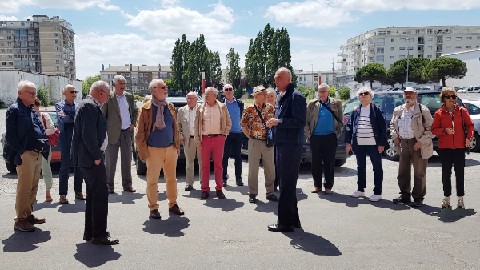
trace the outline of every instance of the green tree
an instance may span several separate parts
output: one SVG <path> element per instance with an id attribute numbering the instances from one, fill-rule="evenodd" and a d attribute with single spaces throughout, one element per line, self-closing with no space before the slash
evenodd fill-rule
<path id="1" fill-rule="evenodd" d="M 425 67 L 431 60 L 424 58 L 412 58 L 408 60 L 408 70 L 409 68 L 408 78 L 409 82 L 413 82 L 415 83 L 422 84 L 428 82 L 424 78 L 422 74 Z M 385 79 L 383 83 L 390 84 L 399 83 L 403 85 L 406 81 L 407 59 L 402 59 L 395 62 L 390 68 L 387 73 L 386 81 Z"/>
<path id="2" fill-rule="evenodd" d="M 216 51 L 214 52 L 210 51 L 209 56 L 209 77 L 207 77 L 209 84 L 215 87 L 219 87 L 221 85 L 222 75 L 222 69 L 220 57 L 218 52 Z"/>
<path id="3" fill-rule="evenodd" d="M 240 84 L 241 76 L 241 70 L 239 66 L 239 63 L 240 59 L 239 54 L 235 52 L 234 48 L 230 48 L 229 52 L 226 56 L 226 60 L 227 68 L 226 75 L 227 81 L 231 83 L 234 88 L 235 89 L 239 88 Z"/>
<path id="4" fill-rule="evenodd" d="M 169 86 L 173 89 L 181 90 L 183 94 L 188 90 L 187 85 L 187 75 L 186 71 L 187 63 L 187 56 L 190 45 L 190 42 L 186 39 L 186 35 L 184 33 L 181 38 L 177 39 L 174 46 L 172 53 L 171 62 L 170 62 L 172 73 L 172 84 Z"/>
<path id="5" fill-rule="evenodd" d="M 358 69 L 355 76 L 355 81 L 359 82 L 363 82 L 368 81 L 370 84 L 371 89 L 374 86 L 372 86 L 374 81 L 379 81 L 381 82 L 385 80 L 386 76 L 386 71 L 383 65 L 378 63 L 370 63 Z"/>
<path id="6" fill-rule="evenodd" d="M 40 101 L 41 102 L 41 106 L 45 107 L 50 106 L 51 102 L 50 97 L 50 89 L 44 86 L 40 86 L 37 92 L 37 97 Z"/>
<path id="7" fill-rule="evenodd" d="M 349 100 L 350 98 L 350 88 L 346 86 L 341 87 L 338 91 L 340 100 L 341 99 L 342 100 Z"/>
<path id="8" fill-rule="evenodd" d="M 82 81 L 82 94 L 86 95 L 89 93 L 91 85 L 95 82 L 101 79 L 101 78 L 100 74 L 96 74 L 98 75 L 88 76 Z"/>
<path id="9" fill-rule="evenodd" d="M 455 78 L 460 79 L 464 77 L 467 71 L 466 63 L 460 60 L 455 58 L 443 57 L 439 57 L 429 62 L 425 67 L 423 73 L 424 79 L 430 81 L 435 82 L 442 81 L 442 86 L 446 86 L 446 78 Z"/>

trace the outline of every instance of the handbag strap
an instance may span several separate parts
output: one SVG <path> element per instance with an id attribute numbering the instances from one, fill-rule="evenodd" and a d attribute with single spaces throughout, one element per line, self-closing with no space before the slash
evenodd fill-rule
<path id="1" fill-rule="evenodd" d="M 255 110 L 256 108 L 257 113 L 259 116 L 262 123 L 265 128 L 266 129 L 267 129 L 266 124 L 262 116 L 261 112 L 255 104 L 254 105 Z"/>
<path id="2" fill-rule="evenodd" d="M 326 105 L 326 104 L 319 100 L 317 100 L 321 105 L 321 106 L 326 108 L 332 115 L 339 124 L 343 124 L 343 123 L 335 114 L 330 108 L 330 107 Z M 330 104 L 332 104 L 331 102 Z"/>

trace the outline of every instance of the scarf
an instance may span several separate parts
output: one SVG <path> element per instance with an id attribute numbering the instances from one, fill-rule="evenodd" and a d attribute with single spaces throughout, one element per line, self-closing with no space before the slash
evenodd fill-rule
<path id="1" fill-rule="evenodd" d="M 166 127 L 164 119 L 164 109 L 167 104 L 166 100 L 162 101 L 158 101 L 153 95 L 152 99 L 152 103 L 157 107 L 157 113 L 155 119 L 154 128 L 162 130 L 163 129 Z"/>

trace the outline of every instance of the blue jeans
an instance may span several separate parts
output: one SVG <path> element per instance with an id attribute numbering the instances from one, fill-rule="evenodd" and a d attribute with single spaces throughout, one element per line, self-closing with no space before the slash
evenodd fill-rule
<path id="1" fill-rule="evenodd" d="M 70 156 L 71 149 L 71 145 L 73 133 L 73 126 L 71 127 L 65 127 L 63 132 L 60 133 L 61 149 L 61 165 L 59 173 L 59 195 L 67 195 L 68 191 L 68 182 L 71 164 L 71 154 Z M 83 172 L 77 166 L 74 170 L 74 192 L 78 193 L 82 192 Z"/>
<path id="2" fill-rule="evenodd" d="M 374 174 L 374 195 L 381 195 L 382 191 L 383 173 L 381 153 L 378 152 L 378 146 L 374 145 L 357 145 L 355 148 L 355 153 L 357 161 L 358 185 L 358 191 L 364 192 L 366 187 L 366 156 L 369 155 L 372 163 Z"/>

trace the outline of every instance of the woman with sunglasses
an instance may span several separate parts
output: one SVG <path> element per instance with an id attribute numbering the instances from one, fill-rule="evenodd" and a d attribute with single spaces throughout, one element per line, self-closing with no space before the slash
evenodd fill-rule
<path id="1" fill-rule="evenodd" d="M 435 112 L 432 127 L 432 133 L 438 137 L 438 151 L 442 165 L 442 181 L 444 194 L 445 198 L 442 201 L 442 208 L 450 208 L 451 182 L 452 164 L 455 171 L 456 187 L 456 191 L 458 198 L 457 208 L 465 208 L 463 199 L 464 193 L 464 178 L 465 156 L 465 151 L 469 146 L 474 133 L 474 125 L 467 110 L 456 103 L 457 94 L 453 87 L 443 87 L 440 95 L 443 105 Z"/>

